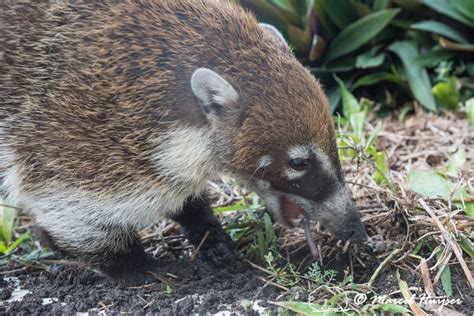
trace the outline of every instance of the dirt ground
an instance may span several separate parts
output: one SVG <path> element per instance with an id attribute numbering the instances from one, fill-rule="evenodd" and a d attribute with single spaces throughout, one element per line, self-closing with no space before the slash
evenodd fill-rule
<path id="1" fill-rule="evenodd" d="M 58 254 L 34 264 L 27 264 L 14 260 L 0 266 L 0 315 L 12 315 L 96 313 L 100 312 L 113 313 L 121 312 L 170 314 L 211 313 L 226 312 L 256 314 L 264 310 L 273 313 L 283 312 L 281 308 L 274 305 L 273 301 L 294 299 L 289 288 L 275 284 L 265 271 L 257 267 L 265 264 L 252 265 L 243 259 L 226 266 L 214 266 L 193 257 L 193 249 L 183 239 L 176 225 L 169 223 L 161 223 L 142 232 L 142 239 L 149 253 L 159 259 L 161 263 L 155 272 L 156 282 L 133 288 L 125 288 L 117 286 L 100 273 L 84 266 L 73 258 L 65 258 Z M 323 268 L 336 270 L 340 281 L 346 270 L 354 276 L 354 282 L 360 284 L 367 283 L 383 261 L 389 259 L 372 284 L 372 293 L 394 295 L 400 290 L 396 274 L 397 270 L 412 291 L 422 291 L 427 288 L 419 269 L 420 263 L 412 253 L 417 240 L 424 234 L 436 231 L 435 227 L 412 211 L 420 207 L 415 205 L 417 196 L 407 190 L 405 182 L 407 166 L 419 169 L 441 168 L 448 158 L 461 145 L 465 145 L 467 161 L 463 171 L 468 192 L 473 192 L 474 168 L 474 139 L 468 121 L 455 115 L 440 117 L 424 115 L 411 118 L 401 122 L 393 118 L 385 120 L 378 141 L 378 147 L 385 149 L 390 163 L 391 176 L 399 188 L 399 194 L 396 198 L 387 190 L 373 183 L 371 166 L 348 161 L 343 164 L 348 181 L 356 199 L 362 218 L 375 245 L 349 248 L 337 244 L 329 234 L 314 229 L 315 240 L 319 248 Z M 275 225 L 279 248 L 283 256 L 303 270 L 309 265 L 311 261 L 302 230 L 287 230 Z M 450 310 L 468 314 L 474 313 L 474 294 L 466 279 L 465 273 L 454 256 L 447 258 L 452 274 L 454 297 L 463 303 L 449 306 Z M 230 185 L 210 187 L 218 206 L 237 200 L 243 195 Z M 472 220 L 458 214 L 454 217 L 458 228 L 471 232 Z M 441 212 L 447 206 L 441 202 L 428 200 L 429 205 Z M 434 259 L 428 259 L 432 279 L 437 271 Z M 432 286 L 436 294 L 443 295 L 442 287 L 439 281 Z M 473 261 L 466 258 L 466 263 L 472 274 Z M 420 256 L 429 257 L 429 250 L 424 249 Z M 439 243 L 445 243 L 440 234 Z"/>

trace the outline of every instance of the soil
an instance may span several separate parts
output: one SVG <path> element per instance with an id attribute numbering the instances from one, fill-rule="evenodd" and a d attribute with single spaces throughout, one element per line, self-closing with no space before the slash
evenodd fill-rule
<path id="1" fill-rule="evenodd" d="M 265 301 L 276 297 L 278 293 L 273 287 L 263 288 L 263 283 L 259 278 L 259 273 L 245 264 L 237 262 L 225 267 L 214 267 L 199 260 L 192 262 L 187 258 L 165 261 L 158 267 L 156 272 L 161 280 L 165 280 L 168 285 L 158 280 L 150 284 L 137 287 L 125 288 L 119 286 L 105 276 L 93 270 L 59 264 L 53 265 L 47 270 L 35 273 L 22 274 L 18 276 L 19 284 L 22 289 L 28 289 L 31 293 L 25 295 L 21 301 L 0 304 L 0 310 L 2 314 L 34 315 L 43 314 L 74 314 L 80 312 L 97 312 L 101 311 L 116 313 L 157 313 L 165 315 L 174 314 L 189 314 L 193 313 L 204 314 L 209 312 L 214 313 L 222 311 L 244 312 L 244 305 L 239 303 L 243 300 L 262 300 L 261 307 L 269 304 Z M 11 297 L 15 285 L 13 281 L 3 281 L 2 300 L 7 300 Z M 49 298 L 54 301 L 45 305 L 44 298 Z"/>

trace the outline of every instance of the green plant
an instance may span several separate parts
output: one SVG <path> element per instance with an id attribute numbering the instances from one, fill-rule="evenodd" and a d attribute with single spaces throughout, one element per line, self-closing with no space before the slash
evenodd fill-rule
<path id="1" fill-rule="evenodd" d="M 395 0 L 363 0 L 343 1 L 321 0 L 239 0 L 240 4 L 254 11 L 260 20 L 274 25 L 281 31 L 303 63 L 307 64 L 324 85 L 333 110 L 337 108 L 341 100 L 337 82 L 332 75 L 336 73 L 350 91 L 357 93 L 363 92 L 360 88 L 370 89 L 377 98 L 382 100 L 388 91 L 399 101 L 409 99 L 418 101 L 425 108 L 434 111 L 440 108 L 454 109 L 474 94 L 474 64 L 470 58 L 470 53 L 474 52 L 473 36 L 474 32 L 474 22 L 473 5 L 471 0 L 448 1 L 444 0 L 415 0 L 411 1 Z"/>
<path id="2" fill-rule="evenodd" d="M 13 241 L 14 234 L 13 234 L 16 221 L 16 210 L 12 207 L 7 204 L 0 198 L 0 253 L 5 254 L 10 254 L 24 241 L 29 237 L 29 230 L 23 234 L 17 239 Z"/>
<path id="3" fill-rule="evenodd" d="M 367 125 L 367 115 L 375 103 L 364 98 L 359 102 L 346 87 L 341 79 L 334 77 L 340 86 L 341 91 L 344 117 L 338 117 L 338 134 L 341 159 L 347 158 L 366 161 L 372 163 L 375 169 L 374 180 L 379 184 L 387 185 L 393 192 L 393 186 L 388 175 L 389 170 L 386 155 L 384 151 L 379 151 L 373 144 L 383 124 L 379 121 L 367 139 L 364 137 L 364 130 Z M 344 133 L 340 125 L 348 125 L 349 133 Z"/>

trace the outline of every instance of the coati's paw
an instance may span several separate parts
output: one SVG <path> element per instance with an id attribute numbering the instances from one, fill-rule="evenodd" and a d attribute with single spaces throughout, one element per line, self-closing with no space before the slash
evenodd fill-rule
<path id="1" fill-rule="evenodd" d="M 113 282 L 121 287 L 139 286 L 152 283 L 157 281 L 157 280 L 152 273 L 156 268 L 158 264 L 157 260 L 151 258 L 147 256 L 143 261 L 130 264 L 132 262 L 121 261 L 123 262 L 117 262 L 107 267 L 104 267 L 101 269 Z"/>
<path id="2" fill-rule="evenodd" d="M 211 262 L 218 265 L 225 264 L 232 262 L 238 259 L 238 257 L 234 249 L 232 240 L 229 235 L 225 233 L 223 229 L 219 226 L 220 227 L 214 227 L 209 229 L 206 238 L 200 247 L 197 254 L 200 259 L 204 261 Z M 199 243 L 195 244 L 195 247 L 198 247 L 202 240 L 206 236 L 205 232 Z"/>

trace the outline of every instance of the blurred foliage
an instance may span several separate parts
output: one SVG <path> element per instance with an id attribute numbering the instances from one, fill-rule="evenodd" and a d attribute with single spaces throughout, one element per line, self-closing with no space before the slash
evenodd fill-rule
<path id="1" fill-rule="evenodd" d="M 473 60 L 474 46 L 474 0 L 458 0 L 454 1 L 442 0 L 235 0 L 255 13 L 262 22 L 270 23 L 280 30 L 301 60 L 323 84 L 334 111 L 341 103 L 342 95 L 340 85 L 334 78 L 334 74 L 343 81 L 345 86 L 359 97 L 368 96 L 390 108 L 414 100 L 428 110 L 435 111 L 442 109 L 456 109 L 474 94 L 474 64 Z"/>

